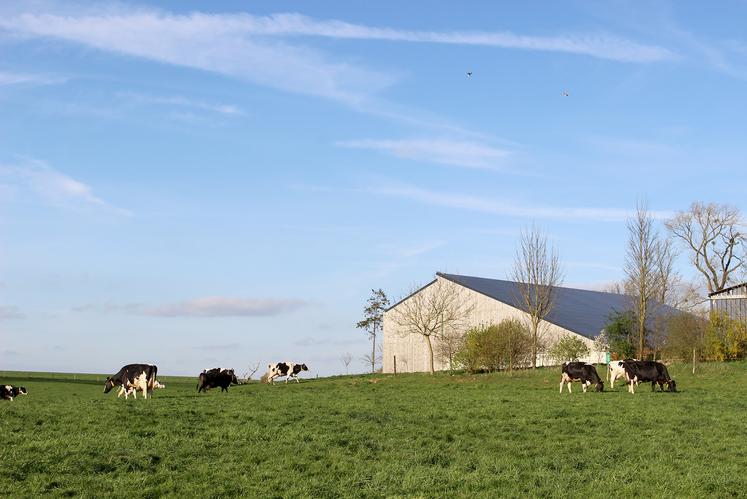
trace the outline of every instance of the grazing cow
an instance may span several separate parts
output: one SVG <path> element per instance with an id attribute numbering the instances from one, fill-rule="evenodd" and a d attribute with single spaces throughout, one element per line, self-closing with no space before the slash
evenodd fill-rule
<path id="1" fill-rule="evenodd" d="M 623 363 L 627 361 L 637 361 L 637 359 L 627 359 L 623 360 L 609 361 L 607 372 L 610 383 L 610 389 L 614 389 L 614 382 L 618 379 L 625 378 L 625 371 Z"/>
<path id="2" fill-rule="evenodd" d="M 232 384 L 239 384 L 238 380 L 234 372 L 234 369 L 214 368 L 213 369 L 205 370 L 199 375 L 198 389 L 198 393 L 202 391 L 207 392 L 210 388 L 220 387 L 222 391 L 228 391 L 228 387 Z"/>
<path id="3" fill-rule="evenodd" d="M 564 383 L 567 383 L 569 393 L 572 393 L 571 384 L 574 381 L 581 381 L 583 392 L 586 392 L 588 386 L 594 384 L 597 392 L 603 391 L 603 383 L 599 377 L 594 366 L 583 362 L 566 362 L 562 364 L 560 387 L 560 393 L 562 393 Z"/>
<path id="4" fill-rule="evenodd" d="M 123 367 L 114 375 L 106 379 L 104 393 L 107 393 L 117 386 L 122 386 L 125 390 L 125 395 L 139 389 L 143 394 L 146 400 L 152 397 L 152 393 L 155 386 L 157 373 L 157 366 L 149 364 L 130 364 Z"/>
<path id="5" fill-rule="evenodd" d="M 628 383 L 628 391 L 634 394 L 636 385 L 641 382 L 652 382 L 652 391 L 655 391 L 657 383 L 662 391 L 664 391 L 664 387 L 665 383 L 669 392 L 676 392 L 676 383 L 669 375 L 666 366 L 660 362 L 650 361 L 629 361 L 627 360 L 622 362 L 625 370 L 625 376 Z"/>
<path id="6" fill-rule="evenodd" d="M 293 378 L 299 383 L 298 374 L 303 371 L 308 371 L 306 364 L 296 364 L 289 362 L 280 362 L 274 365 L 270 364 L 268 367 L 269 371 L 267 377 L 267 383 L 274 383 L 274 379 L 278 377 L 286 377 L 285 382 L 287 385 L 288 379 Z"/>
<path id="7" fill-rule="evenodd" d="M 137 398 L 136 394 L 138 389 L 142 390 L 139 385 L 129 384 L 127 388 L 123 385 L 120 388 L 117 394 L 117 397 L 125 396 L 126 400 L 130 394 L 136 399 Z M 153 385 L 153 389 L 164 389 L 167 385 L 160 383 L 157 379 Z"/>
<path id="8" fill-rule="evenodd" d="M 11 385 L 0 385 L 0 399 L 7 400 L 11 401 L 20 395 L 25 395 L 28 393 L 25 387 L 15 387 Z"/>

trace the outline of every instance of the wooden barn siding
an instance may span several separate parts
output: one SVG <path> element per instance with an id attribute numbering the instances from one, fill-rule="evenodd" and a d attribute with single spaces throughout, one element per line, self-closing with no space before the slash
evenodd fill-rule
<path id="1" fill-rule="evenodd" d="M 388 373 L 394 372 L 394 356 L 397 356 L 397 372 L 429 372 L 428 353 L 428 347 L 425 338 L 420 335 L 408 334 L 402 335 L 399 326 L 393 321 L 392 314 L 396 313 L 396 308 L 384 313 L 383 372 Z M 469 299 L 474 300 L 475 309 L 465 330 L 478 325 L 496 323 L 507 318 L 516 318 L 528 322 L 527 314 L 518 309 L 466 288 L 459 286 L 461 292 L 465 300 Z M 571 334 L 583 340 L 592 351 L 593 341 L 584 337 L 551 323 L 543 322 L 542 328 L 545 332 L 545 338 L 554 341 L 563 334 Z M 602 362 L 605 355 L 592 352 L 589 357 L 580 360 L 588 362 Z M 448 362 L 441 362 L 434 353 L 434 366 L 436 370 L 448 370 Z M 538 359 L 538 365 L 554 365 L 551 360 L 540 355 Z M 426 293 L 433 289 L 432 285 L 419 292 Z M 446 283 L 458 286 L 447 279 Z"/>
<path id="2" fill-rule="evenodd" d="M 710 297 L 712 310 L 716 312 L 726 313 L 731 318 L 736 320 L 747 321 L 747 284 L 725 291 L 718 293 Z"/>

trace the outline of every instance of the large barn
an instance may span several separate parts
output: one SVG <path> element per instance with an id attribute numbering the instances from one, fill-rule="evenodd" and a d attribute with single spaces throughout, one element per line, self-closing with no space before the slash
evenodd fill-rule
<path id="1" fill-rule="evenodd" d="M 497 323 L 506 318 L 526 319 L 527 315 L 518 304 L 518 286 L 515 282 L 495 279 L 439 273 L 433 281 L 392 306 L 384 313 L 383 372 L 388 373 L 394 372 L 396 355 L 396 372 L 429 372 L 427 343 L 423 336 L 404 333 L 394 319 L 398 307 L 419 293 L 428 293 L 431 286 L 439 280 L 445 280 L 458 285 L 460 296 L 474 304 L 474 309 L 468 320 L 467 328 L 483 324 Z M 558 287 L 556 291 L 555 306 L 542 325 L 546 339 L 551 342 L 565 334 L 576 336 L 589 346 L 591 353 L 588 358 L 579 359 L 588 362 L 605 362 L 607 352 L 593 352 L 593 339 L 602 331 L 611 313 L 625 311 L 629 306 L 629 297 L 613 293 Z M 449 365 L 434 357 L 435 370 L 445 370 Z M 553 361 L 541 355 L 538 359 L 538 365 L 550 365 Z"/>

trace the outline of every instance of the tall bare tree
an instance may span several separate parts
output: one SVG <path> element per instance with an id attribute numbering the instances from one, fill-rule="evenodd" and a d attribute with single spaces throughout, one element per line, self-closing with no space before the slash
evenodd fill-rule
<path id="1" fill-rule="evenodd" d="M 442 277 L 438 277 L 434 282 L 422 289 L 415 287 L 411 295 L 391 311 L 393 322 L 399 326 L 401 335 L 418 335 L 424 338 L 428 347 L 428 357 L 430 373 L 434 373 L 434 340 L 440 339 L 443 335 L 462 330 L 467 324 L 470 316 L 474 309 L 474 303 L 460 292 L 462 288 Z"/>
<path id="2" fill-rule="evenodd" d="M 639 358 L 643 359 L 646 339 L 646 324 L 650 313 L 650 309 L 659 292 L 659 273 L 658 266 L 661 260 L 659 254 L 660 242 L 654 226 L 654 221 L 644 202 L 639 202 L 634 216 L 628 220 L 627 225 L 629 236 L 624 269 L 626 277 L 626 288 L 632 295 L 632 309 L 636 317 L 636 325 L 638 340 L 638 352 Z"/>
<path id="3" fill-rule="evenodd" d="M 371 372 L 375 372 L 377 356 L 376 353 L 377 342 L 376 344 L 377 335 L 383 328 L 383 315 L 390 302 L 385 293 L 382 289 L 375 290 L 371 289 L 372 293 L 367 301 L 367 305 L 364 309 L 364 319 L 357 323 L 355 327 L 365 330 L 372 341 L 372 349 L 370 357 Z"/>
<path id="4" fill-rule="evenodd" d="M 528 314 L 530 326 L 530 333 L 532 340 L 532 369 L 536 368 L 538 352 L 541 340 L 540 324 L 552 310 L 555 304 L 556 288 L 562 284 L 563 278 L 563 273 L 559 263 L 558 253 L 555 247 L 548 247 L 547 236 L 534 225 L 531 229 L 522 230 L 519 246 L 517 250 L 511 276 L 517 284 L 517 299 L 519 306 Z"/>
<path id="5" fill-rule="evenodd" d="M 724 289 L 737 270 L 745 267 L 747 238 L 744 222 L 737 207 L 722 204 L 694 202 L 687 211 L 678 212 L 674 217 L 666 222 L 666 226 L 672 234 L 682 241 L 690 256 L 692 263 L 705 279 L 707 289 L 709 293 Z"/>

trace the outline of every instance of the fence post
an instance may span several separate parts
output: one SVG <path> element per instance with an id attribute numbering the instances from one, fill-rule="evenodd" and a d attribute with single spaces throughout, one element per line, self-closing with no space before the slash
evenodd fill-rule
<path id="1" fill-rule="evenodd" d="M 394 375 L 398 374 L 397 373 L 397 366 L 396 355 L 393 356 L 394 360 Z"/>

